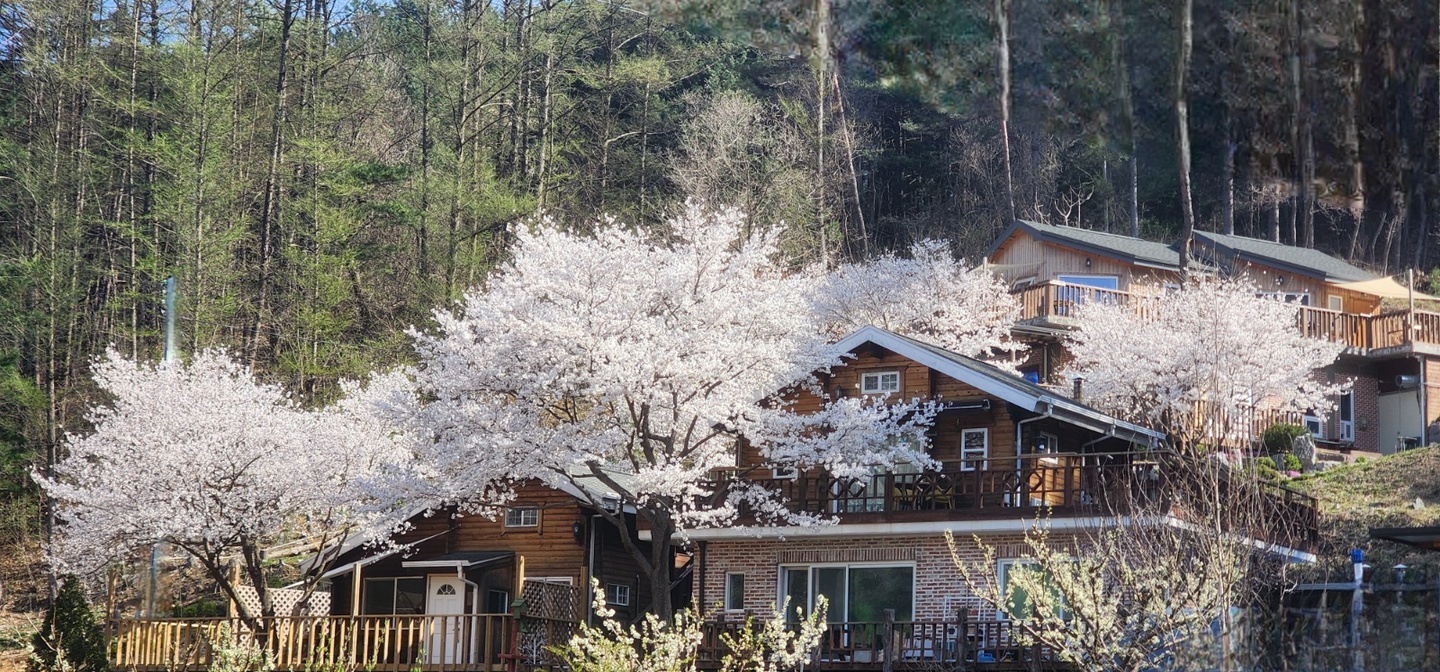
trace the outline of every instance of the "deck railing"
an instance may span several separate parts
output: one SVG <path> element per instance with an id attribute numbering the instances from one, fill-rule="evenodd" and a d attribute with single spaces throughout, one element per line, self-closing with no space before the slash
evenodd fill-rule
<path id="1" fill-rule="evenodd" d="M 842 478 L 826 473 L 804 473 L 791 478 L 760 478 L 751 480 L 780 495 L 792 510 L 840 515 L 841 519 L 941 511 L 947 518 L 969 510 L 983 516 L 989 510 L 1046 507 L 1059 514 L 1119 509 L 1138 499 L 1148 500 L 1159 495 L 1150 466 L 1120 462 L 1100 463 L 1101 457 L 1070 454 L 1040 454 L 1006 458 L 942 463 L 941 469 L 907 473 L 883 472 L 860 478 Z"/>
<path id="2" fill-rule="evenodd" d="M 210 670 L 219 647 L 246 645 L 258 647 L 271 659 L 275 670 L 358 669 L 403 672 L 419 669 L 429 672 L 470 672 L 501 669 L 512 637 L 513 616 L 506 614 L 472 615 L 337 616 L 280 617 L 270 620 L 263 636 L 258 635 L 239 618 L 122 619 L 111 624 L 109 645 L 112 668 L 119 670 L 178 672 Z"/>
<path id="3" fill-rule="evenodd" d="M 820 645 L 806 669 L 831 670 L 951 669 L 1009 669 L 1024 670 L 1055 669 L 1064 667 L 1054 652 L 1021 636 L 1020 626 L 1016 621 L 958 619 L 948 620 L 914 620 L 835 622 L 827 623 Z M 743 620 L 703 623 L 697 668 L 714 670 L 727 652 L 722 634 L 735 639 L 748 624 Z"/>
<path id="4" fill-rule="evenodd" d="M 1344 343 L 1362 353 L 1370 350 L 1399 347 L 1416 343 L 1440 345 L 1440 313 L 1402 310 L 1373 315 L 1349 313 L 1314 307 L 1296 305 L 1296 321 L 1300 332 L 1307 337 Z M 1131 306 L 1149 315 L 1163 306 L 1163 296 L 1159 296 L 1096 288 L 1051 281 L 1021 289 L 1017 293 L 1021 306 L 1020 322 L 1061 327 L 1073 326 L 1078 307 L 1096 303 Z"/>
<path id="5" fill-rule="evenodd" d="M 918 472 L 884 472 L 861 478 L 842 478 L 823 472 L 804 472 L 792 478 L 752 478 L 732 470 L 720 472 L 715 492 L 724 494 L 726 479 L 744 479 L 775 493 L 791 511 L 835 516 L 841 523 L 893 522 L 1028 517 L 1043 514 L 1052 516 L 1129 515 L 1143 510 L 1171 512 L 1177 493 L 1190 486 L 1185 470 L 1170 470 L 1164 461 L 1143 453 L 1082 455 L 1061 453 L 990 459 L 979 463 L 944 462 L 938 470 Z M 1258 484 L 1254 505 L 1262 510 L 1257 529 L 1247 530 L 1251 536 L 1290 548 L 1312 551 L 1318 539 L 1318 503 L 1313 497 L 1279 486 Z M 742 505 L 741 522 L 760 524 L 766 522 Z"/>

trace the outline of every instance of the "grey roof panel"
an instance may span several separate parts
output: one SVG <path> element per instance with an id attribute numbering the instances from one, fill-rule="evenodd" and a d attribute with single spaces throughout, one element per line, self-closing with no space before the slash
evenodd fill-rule
<path id="1" fill-rule="evenodd" d="M 1128 236 L 1072 227 L 1056 226 L 1021 220 L 1016 220 L 992 245 L 986 254 L 988 259 L 1017 230 L 1024 230 L 1036 239 L 1073 247 L 1136 264 L 1179 271 L 1179 253 L 1167 244 Z"/>
<path id="2" fill-rule="evenodd" d="M 1195 231 L 1195 237 L 1201 241 L 1244 259 L 1280 267 L 1298 273 L 1322 278 L 1326 280 L 1344 282 L 1373 279 L 1378 276 L 1318 250 L 1287 245 L 1254 238 L 1199 231 Z"/>

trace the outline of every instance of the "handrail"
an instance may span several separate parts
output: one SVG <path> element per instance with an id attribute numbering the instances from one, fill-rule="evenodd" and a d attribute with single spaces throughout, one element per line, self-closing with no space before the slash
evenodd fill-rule
<path id="1" fill-rule="evenodd" d="M 307 670 L 325 667 L 347 667 L 404 672 L 416 669 L 441 672 L 498 668 L 511 640 L 514 618 L 511 614 L 477 614 L 473 615 L 307 616 L 261 619 L 259 633 L 240 618 L 125 618 L 109 623 L 109 659 L 115 669 L 175 672 L 208 670 L 214 661 L 217 647 L 246 645 L 260 648 L 273 662 L 275 670 Z"/>
<path id="2" fill-rule="evenodd" d="M 1417 343 L 1440 345 L 1440 314 L 1421 310 L 1400 310 L 1371 315 L 1332 310 L 1319 307 L 1296 305 L 1296 324 L 1303 336 L 1342 343 L 1361 352 L 1377 349 L 1399 347 Z M 1021 305 L 1019 321 L 1033 323 L 1048 323 L 1061 328 L 1072 326 L 1077 306 L 1094 303 L 1132 306 L 1146 314 L 1152 314 L 1163 303 L 1164 296 L 1105 289 L 1050 280 L 1014 291 Z"/>
<path id="3" fill-rule="evenodd" d="M 1022 636 L 1023 622 L 1002 619 L 971 619 L 963 611 L 955 618 L 882 621 L 833 621 L 825 625 L 818 649 L 812 653 L 808 669 L 889 669 L 898 663 L 912 667 L 955 666 L 965 669 L 977 663 L 1009 664 L 1024 669 L 1050 669 L 1060 662 L 1054 651 Z M 721 635 L 729 634 L 732 640 L 747 627 L 757 627 L 765 621 L 727 620 L 701 623 L 702 634 L 697 663 L 699 669 L 716 669 L 727 652 Z"/>

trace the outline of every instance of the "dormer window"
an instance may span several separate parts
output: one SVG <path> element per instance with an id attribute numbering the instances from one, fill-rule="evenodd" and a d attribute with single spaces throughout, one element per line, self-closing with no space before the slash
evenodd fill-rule
<path id="1" fill-rule="evenodd" d="M 861 387 L 863 394 L 889 394 L 900 391 L 900 371 L 883 371 L 883 372 L 862 373 Z"/>

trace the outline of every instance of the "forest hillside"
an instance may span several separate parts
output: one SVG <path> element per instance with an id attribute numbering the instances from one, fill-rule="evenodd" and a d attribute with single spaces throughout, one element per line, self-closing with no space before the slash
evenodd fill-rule
<path id="1" fill-rule="evenodd" d="M 456 300 L 505 257 L 513 225 L 540 212 L 582 230 L 603 213 L 642 228 L 655 225 L 687 198 L 742 207 L 756 226 L 783 226 L 785 252 L 795 266 L 868 257 L 937 236 L 973 260 L 1013 217 L 1175 240 L 1191 219 L 1194 226 L 1312 246 L 1387 272 L 1432 265 L 1439 248 L 1430 218 L 1439 203 L 1440 21 L 1435 4 L 1369 0 L 1195 1 L 1189 14 L 1141 0 L 817 2 L 469 0 L 14 0 L 0 4 L 0 559 L 0 605 L 33 608 L 44 593 L 37 562 L 43 518 L 29 473 L 53 462 L 96 398 L 89 364 L 108 347 L 135 359 L 161 356 L 165 279 L 177 279 L 179 351 L 222 346 L 308 402 L 333 397 L 337 382 L 411 357 L 403 330 Z"/>

